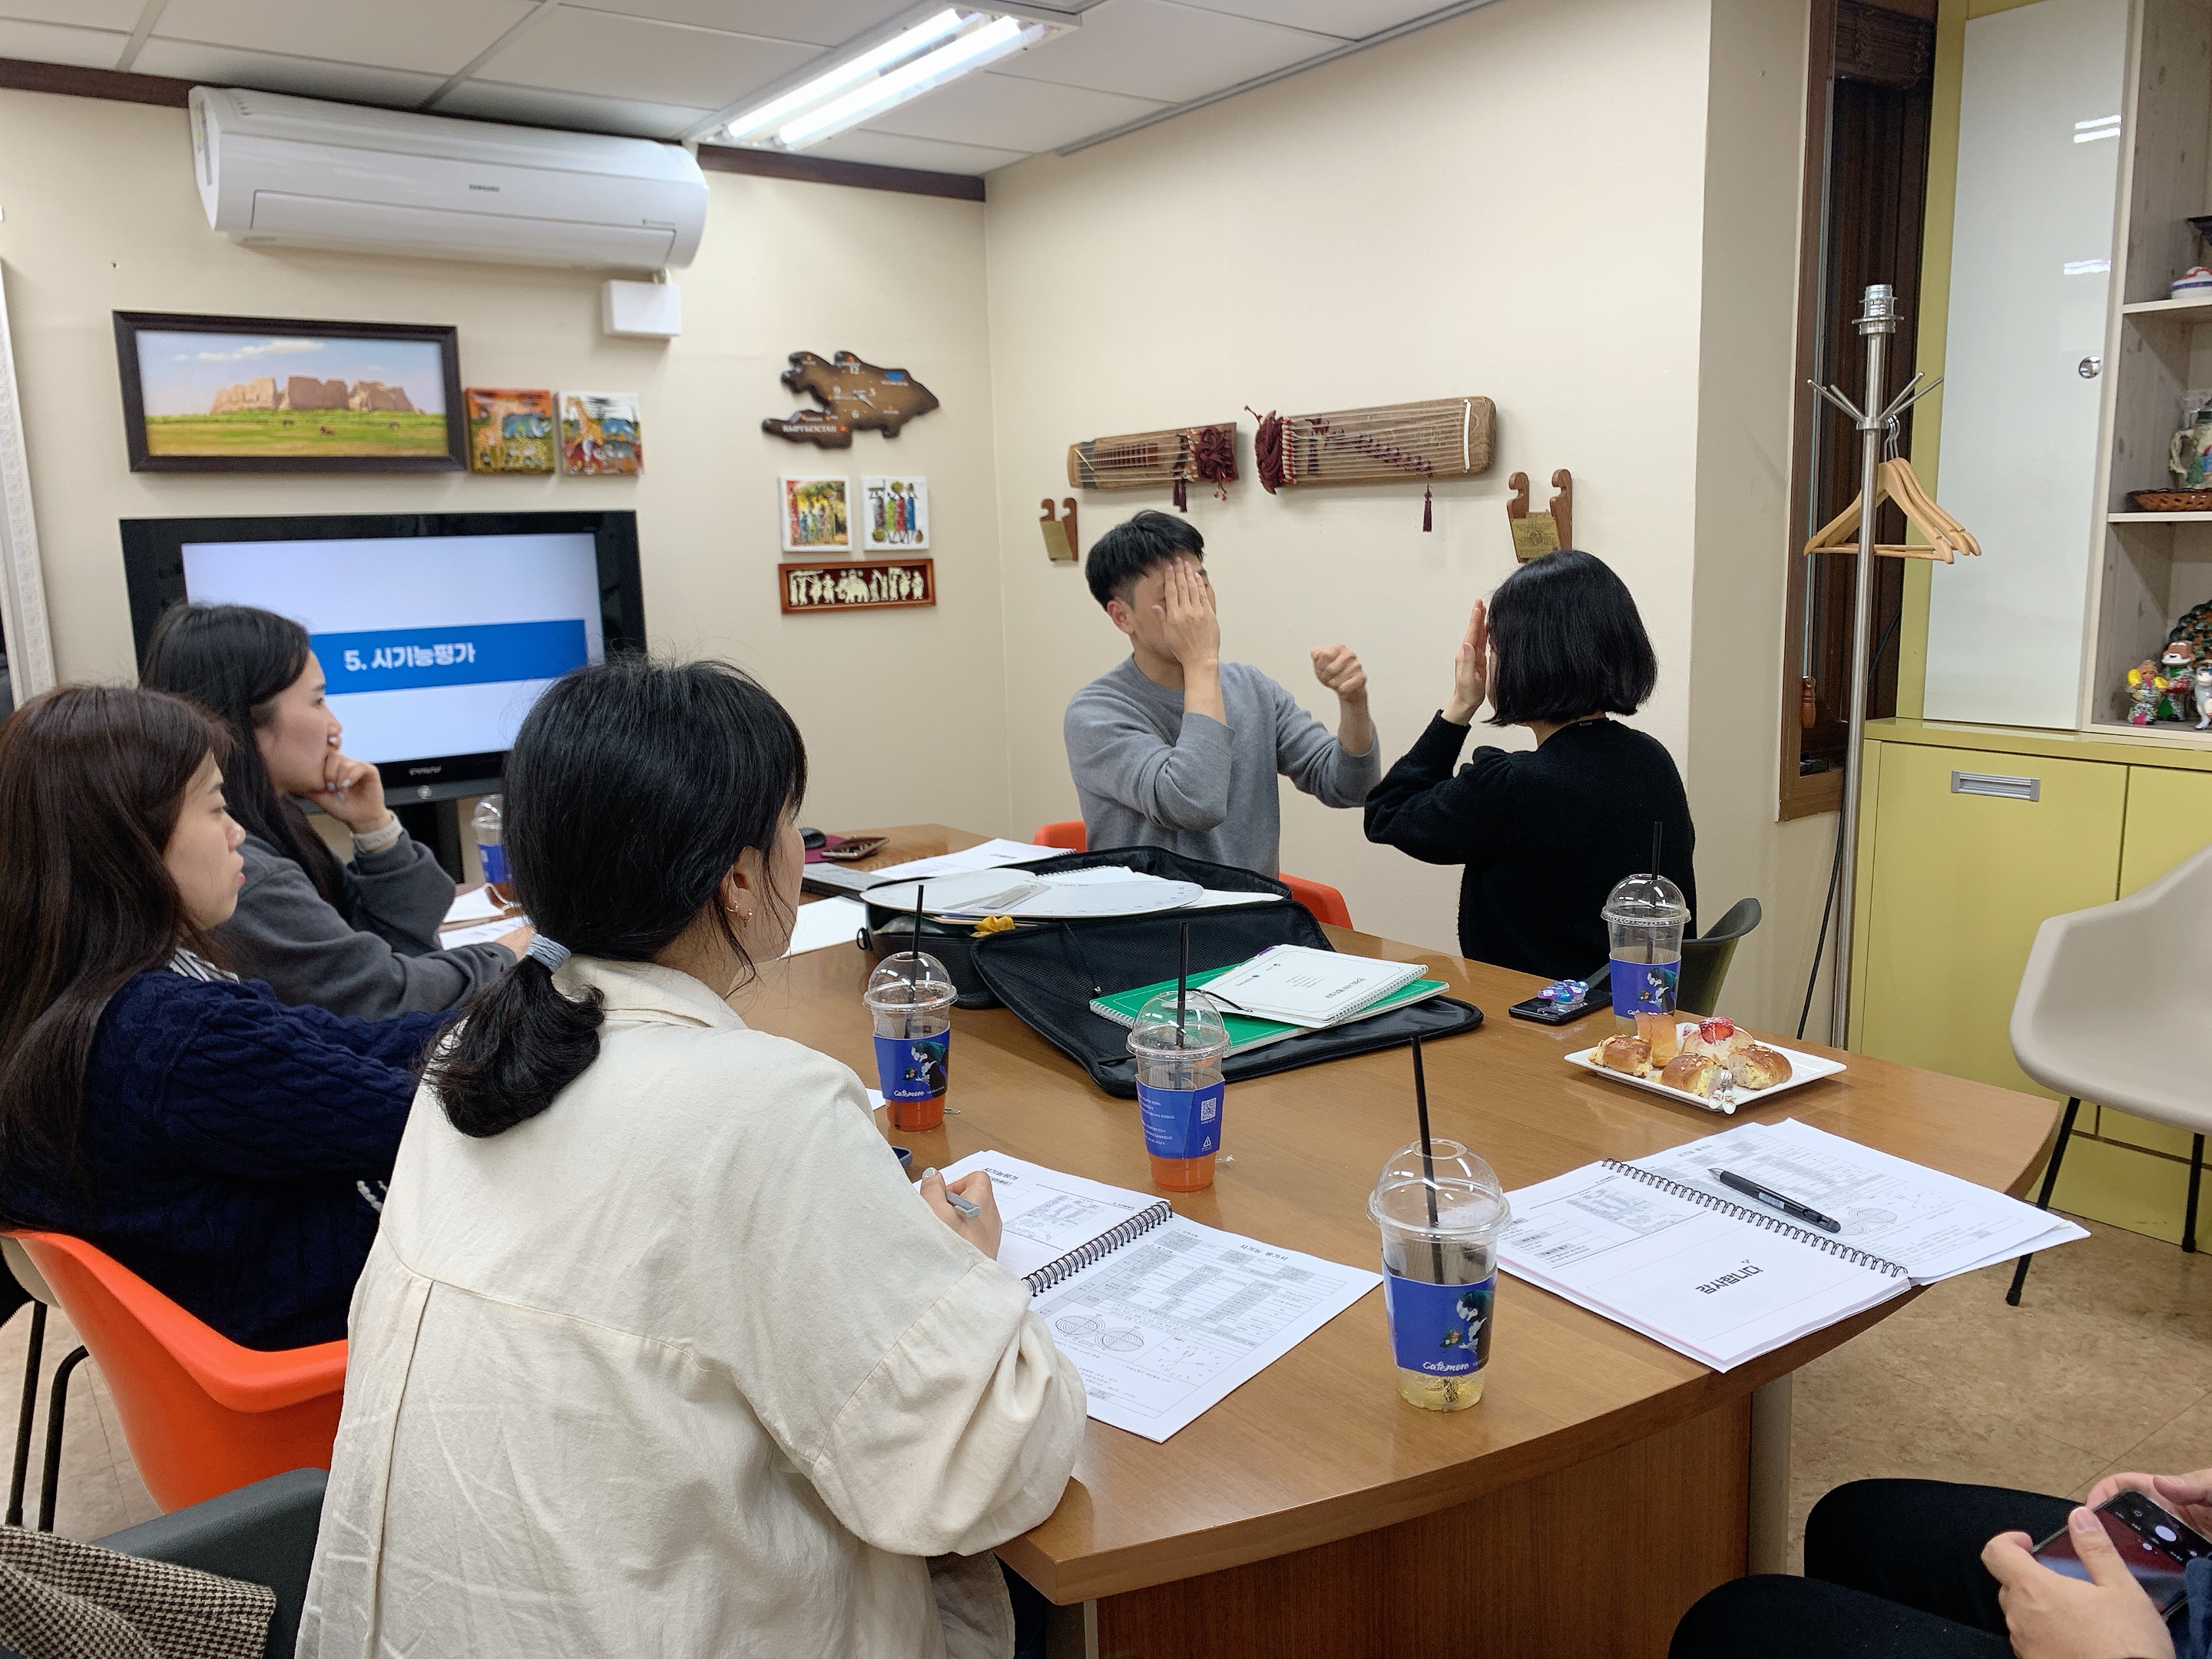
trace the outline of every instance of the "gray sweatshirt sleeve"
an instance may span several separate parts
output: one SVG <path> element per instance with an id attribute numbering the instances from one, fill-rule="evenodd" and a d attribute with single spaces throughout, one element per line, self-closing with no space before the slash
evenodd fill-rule
<path id="1" fill-rule="evenodd" d="M 1204 830 L 1218 826 L 1228 816 L 1231 758 L 1231 728 L 1207 715 L 1185 713 L 1174 745 L 1164 743 L 1137 709 L 1123 708 L 1110 696 L 1090 687 L 1070 701 L 1063 731 L 1077 787 L 1123 805 L 1151 823 L 1168 829 Z"/>
<path id="2" fill-rule="evenodd" d="M 1330 807 L 1346 808 L 1360 805 L 1381 775 L 1380 758 L 1382 745 L 1378 731 L 1364 755 L 1353 756 L 1345 752 L 1332 732 L 1299 704 L 1286 689 L 1270 678 L 1265 681 L 1270 690 L 1276 734 L 1277 769 L 1300 790 Z"/>
<path id="3" fill-rule="evenodd" d="M 337 1014 L 369 1019 L 453 1006 L 477 986 L 496 978 L 514 960 L 504 947 L 490 943 L 422 954 L 404 954 L 378 932 L 356 930 L 323 898 L 300 865 L 251 838 L 243 846 L 246 877 L 234 915 L 215 933 L 232 966 L 246 977 L 264 980 L 284 1003 L 319 1006 Z M 404 838 L 398 848 L 358 860 L 371 868 L 352 870 L 363 928 L 373 926 L 372 915 L 392 927 L 391 901 L 375 894 L 386 861 L 404 870 L 419 854 L 436 873 L 450 901 L 452 884 L 424 848 Z M 414 925 L 419 925 L 429 881 L 419 873 L 405 878 L 414 892 L 409 909 Z"/>

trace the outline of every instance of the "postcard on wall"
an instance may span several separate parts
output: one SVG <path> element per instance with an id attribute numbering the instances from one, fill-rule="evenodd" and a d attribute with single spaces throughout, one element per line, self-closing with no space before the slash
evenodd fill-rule
<path id="1" fill-rule="evenodd" d="M 549 474 L 556 471 L 556 416 L 553 395 L 550 390 L 480 388 L 465 390 L 469 434 L 469 465 L 472 472 Z"/>
<path id="2" fill-rule="evenodd" d="M 629 392 L 563 392 L 560 397 L 561 471 L 569 476 L 631 476 L 642 471 L 641 429 L 636 394 Z"/>
<path id="3" fill-rule="evenodd" d="M 780 562 L 781 610 L 787 614 L 935 605 L 933 560 L 926 558 Z"/>
<path id="4" fill-rule="evenodd" d="M 453 327 L 116 312 L 113 318 L 131 470 L 135 471 L 336 471 L 457 470 L 465 464 L 456 332 Z"/>
<path id="5" fill-rule="evenodd" d="M 813 553 L 830 552 L 848 553 L 854 550 L 850 520 L 849 477 L 786 475 L 781 479 L 781 550 L 787 552 Z"/>
<path id="6" fill-rule="evenodd" d="M 928 494 L 927 478 L 865 476 L 862 480 L 864 548 L 871 552 L 924 550 L 929 546 Z"/>

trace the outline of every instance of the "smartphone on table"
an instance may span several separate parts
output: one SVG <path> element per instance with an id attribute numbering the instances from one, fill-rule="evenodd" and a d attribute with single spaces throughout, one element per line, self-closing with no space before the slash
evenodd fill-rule
<path id="1" fill-rule="evenodd" d="M 2212 1542 L 2142 1492 L 2129 1490 L 2119 1492 L 2095 1510 L 2118 1553 L 2162 1615 L 2171 1613 L 2185 1596 L 2184 1575 L 2189 1561 L 2212 1554 Z M 2087 1581 L 2090 1576 L 2076 1553 L 2069 1529 L 2064 1528 L 2035 1546 L 2033 1554 L 2052 1570 Z"/>
<path id="2" fill-rule="evenodd" d="M 1510 1006 L 1507 1011 L 1511 1017 L 1557 1027 L 1571 1023 L 1610 1005 L 1609 962 L 1586 981 L 1555 981 L 1543 994 Z M 1580 985 L 1583 994 L 1571 998 L 1554 994 L 1565 987 Z"/>

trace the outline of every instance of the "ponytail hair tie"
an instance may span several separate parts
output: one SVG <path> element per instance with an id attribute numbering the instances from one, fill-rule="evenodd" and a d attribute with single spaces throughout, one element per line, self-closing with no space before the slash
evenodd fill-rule
<path id="1" fill-rule="evenodd" d="M 572 953 L 568 948 L 540 933 L 532 942 L 525 952 L 525 959 L 538 961 L 546 967 L 550 973 L 557 972 Z"/>

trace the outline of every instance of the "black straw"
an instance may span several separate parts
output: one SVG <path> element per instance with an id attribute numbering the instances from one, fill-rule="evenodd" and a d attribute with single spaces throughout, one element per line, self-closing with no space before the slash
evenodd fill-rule
<path id="1" fill-rule="evenodd" d="M 1189 968 L 1189 924 L 1186 919 L 1179 926 L 1179 965 L 1176 1009 L 1176 1045 L 1179 1049 L 1185 1047 L 1185 1024 Z"/>
<path id="2" fill-rule="evenodd" d="M 921 938 L 923 917 L 923 896 L 926 884 L 917 880 L 913 922 L 912 963 L 909 981 L 910 988 L 907 1015 L 904 1023 L 906 1036 L 911 1039 L 913 1009 L 916 989 L 921 981 L 922 968 Z"/>
<path id="3" fill-rule="evenodd" d="M 1412 1040 L 1412 1047 L 1418 1121 L 1422 1154 L 1425 1194 L 1428 1220 L 1432 1235 L 1431 1241 L 1435 1277 L 1433 1282 L 1445 1283 L 1442 1240 L 1432 1236 L 1439 1224 L 1425 1071 L 1420 1039 L 1417 1034 Z"/>
<path id="4" fill-rule="evenodd" d="M 1653 820 L 1651 870 L 1655 878 L 1659 876 L 1663 836 L 1663 820 Z"/>

